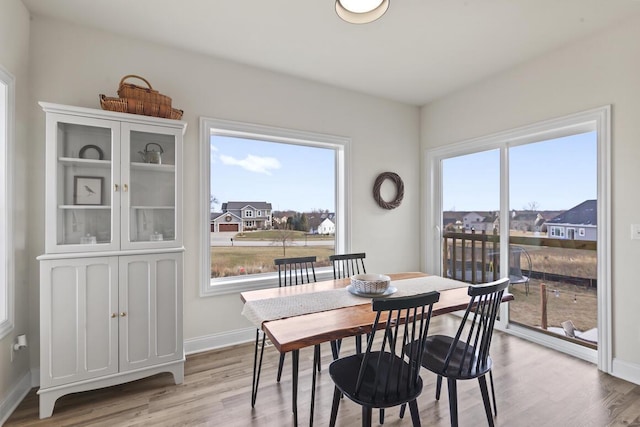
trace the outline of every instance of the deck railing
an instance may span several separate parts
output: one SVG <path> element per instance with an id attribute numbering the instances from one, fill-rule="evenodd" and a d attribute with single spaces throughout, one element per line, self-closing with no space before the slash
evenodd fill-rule
<path id="1" fill-rule="evenodd" d="M 483 230 L 479 233 L 474 230 L 469 231 L 443 232 L 443 269 L 445 276 L 473 284 L 497 280 L 500 276 L 499 265 L 500 261 L 499 250 L 499 235 L 496 231 L 489 233 Z M 509 245 L 572 249 L 597 250 L 597 242 L 576 240 L 558 239 L 536 236 L 509 236 Z M 595 285 L 595 278 L 582 278 L 571 276 L 562 276 L 554 274 L 556 280 L 565 278 L 569 281 L 583 281 L 590 286 Z M 530 275 L 534 277 L 545 277 L 545 272 L 531 270 Z"/>

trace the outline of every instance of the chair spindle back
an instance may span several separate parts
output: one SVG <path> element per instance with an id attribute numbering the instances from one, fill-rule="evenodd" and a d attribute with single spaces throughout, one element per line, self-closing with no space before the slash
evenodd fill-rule
<path id="1" fill-rule="evenodd" d="M 316 279 L 314 263 L 316 262 L 316 256 L 311 256 L 307 257 L 280 258 L 274 260 L 274 264 L 278 266 L 279 287 L 296 285 L 300 284 L 316 282 Z"/>
<path id="2" fill-rule="evenodd" d="M 332 264 L 333 268 L 334 279 L 348 278 L 356 274 L 366 273 L 366 271 L 364 263 L 365 253 L 353 253 L 351 254 L 346 254 L 330 255 L 329 259 Z"/>

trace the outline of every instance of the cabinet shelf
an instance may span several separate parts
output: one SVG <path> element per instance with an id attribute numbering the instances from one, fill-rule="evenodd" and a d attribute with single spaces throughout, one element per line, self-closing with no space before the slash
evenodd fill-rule
<path id="1" fill-rule="evenodd" d="M 147 163 L 135 162 L 131 162 L 131 169 L 134 170 L 156 171 L 159 172 L 168 172 L 170 173 L 175 172 L 175 165 L 157 164 Z"/>
<path id="2" fill-rule="evenodd" d="M 176 208 L 173 206 L 132 206 L 131 208 L 134 210 L 173 210 Z"/>
<path id="3" fill-rule="evenodd" d="M 111 209 L 111 205 L 59 205 L 58 207 L 59 209 L 74 210 L 107 210 Z"/>
<path id="4" fill-rule="evenodd" d="M 85 159 L 68 157 L 59 157 L 58 160 L 59 163 L 66 166 L 85 166 L 95 168 L 102 168 L 107 169 L 111 168 L 112 161 L 108 160 Z"/>

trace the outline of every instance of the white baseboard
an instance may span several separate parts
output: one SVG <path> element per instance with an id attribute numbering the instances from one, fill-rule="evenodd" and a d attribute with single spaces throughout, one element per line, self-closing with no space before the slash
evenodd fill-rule
<path id="1" fill-rule="evenodd" d="M 250 328 L 239 329 L 231 331 L 184 340 L 185 355 L 221 348 L 253 341 L 255 340 L 256 328 L 254 327 L 248 327 Z"/>
<path id="2" fill-rule="evenodd" d="M 25 397 L 32 387 L 32 381 L 31 372 L 27 372 L 18 383 L 10 392 L 4 400 L 0 402 L 0 426 L 4 424 L 9 417 Z"/>
<path id="3" fill-rule="evenodd" d="M 614 358 L 612 365 L 612 375 L 630 382 L 640 385 L 640 365 L 624 361 Z"/>

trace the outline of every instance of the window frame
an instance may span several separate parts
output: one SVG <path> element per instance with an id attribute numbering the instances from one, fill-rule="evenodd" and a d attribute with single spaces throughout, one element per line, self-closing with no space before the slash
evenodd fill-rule
<path id="1" fill-rule="evenodd" d="M 351 239 L 350 177 L 351 138 L 338 136 L 220 119 L 201 117 L 200 122 L 200 243 L 200 296 L 203 297 L 235 293 L 278 286 L 278 273 L 270 273 L 212 279 L 210 264 L 210 155 L 210 135 L 227 136 L 331 149 L 335 150 L 335 204 L 336 224 L 335 243 L 336 254 L 349 251 Z M 317 280 L 327 280 L 333 278 L 332 268 L 328 267 L 316 269 Z"/>
<path id="2" fill-rule="evenodd" d="M 15 116 L 15 78 L 7 70 L 0 66 L 0 85 L 4 86 L 5 97 L 4 102 L 0 109 L 0 121 L 4 121 L 4 133 L 0 138 L 0 199 L 3 203 L 0 209 L 0 236 L 4 236 L 0 239 L 0 257 L 3 263 L 0 269 L 0 292 L 4 298 L 4 316 L 0 320 L 0 339 L 9 334 L 14 329 L 14 262 L 13 237 L 13 215 L 12 211 L 13 203 L 13 156 Z"/>

